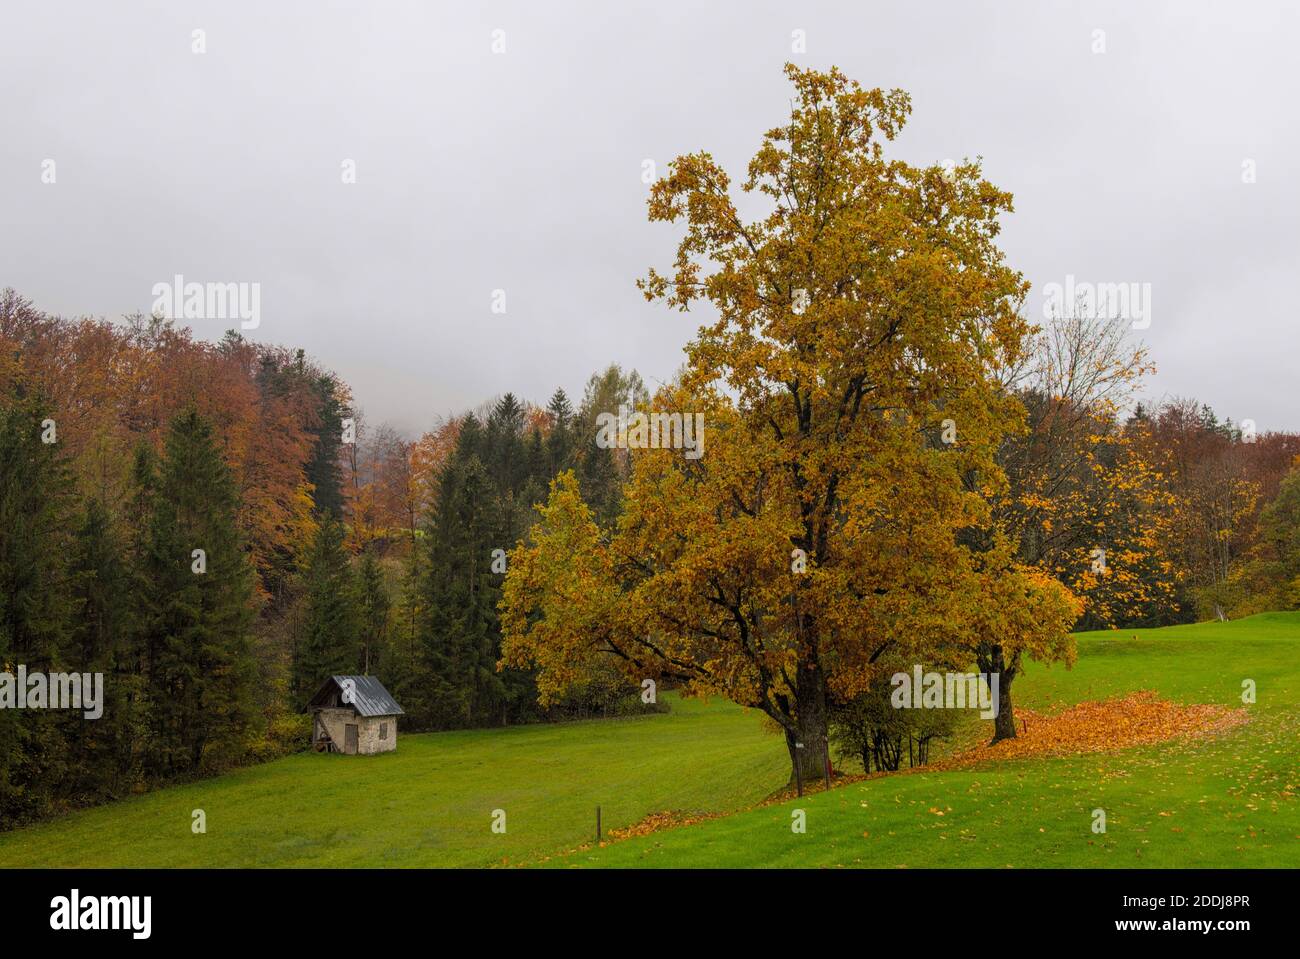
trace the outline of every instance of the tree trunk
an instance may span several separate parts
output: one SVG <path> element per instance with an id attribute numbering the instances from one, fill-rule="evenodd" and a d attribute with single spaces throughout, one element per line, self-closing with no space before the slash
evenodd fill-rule
<path id="1" fill-rule="evenodd" d="M 996 674 L 998 678 L 998 710 L 995 720 L 994 735 L 990 743 L 992 745 L 1004 740 L 1017 738 L 1011 689 L 1017 670 L 1015 666 L 1006 664 L 1001 645 L 991 645 L 980 650 L 977 654 L 977 663 L 979 670 L 991 679 Z"/>
<path id="2" fill-rule="evenodd" d="M 787 730 L 786 734 L 787 746 L 791 759 L 791 774 L 788 786 L 795 787 L 802 775 L 802 785 L 806 789 L 824 779 L 826 774 L 824 741 L 825 727 L 823 723 L 821 732 L 817 732 L 801 721 L 799 727 L 801 731 L 797 738 Z"/>
<path id="3" fill-rule="evenodd" d="M 800 776 L 805 789 L 816 780 L 824 778 L 827 772 L 825 762 L 827 751 L 828 715 L 824 677 L 820 667 L 800 669 L 797 681 L 797 701 L 795 721 L 797 734 L 786 729 L 786 739 L 792 765 L 790 786 L 797 785 Z"/>
<path id="4" fill-rule="evenodd" d="M 999 706 L 998 713 L 995 719 L 995 732 L 991 744 L 1007 739 L 1016 738 L 1016 731 L 1011 693 L 1011 685 L 1017 671 L 1010 668 L 1004 668 L 1000 674 L 999 681 L 998 702 Z"/>

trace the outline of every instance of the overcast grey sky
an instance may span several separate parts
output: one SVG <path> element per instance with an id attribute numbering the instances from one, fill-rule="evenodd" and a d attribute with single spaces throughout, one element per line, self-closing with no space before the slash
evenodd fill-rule
<path id="1" fill-rule="evenodd" d="M 5 2 L 0 8 L 0 286 L 11 285 L 48 312 L 110 316 L 150 310 L 153 285 L 181 273 L 187 280 L 261 283 L 261 324 L 250 337 L 304 348 L 350 383 L 367 419 L 414 431 L 508 389 L 542 403 L 558 384 L 577 394 L 590 371 L 614 361 L 638 369 L 650 384 L 673 375 L 699 319 L 644 302 L 633 283 L 650 266 L 670 262 L 677 230 L 645 221 L 643 162 L 708 148 L 738 179 L 762 134 L 789 114 L 782 63 L 841 68 L 866 86 L 901 87 L 913 94 L 914 113 L 895 150 L 916 164 L 983 155 L 987 177 L 1017 197 L 1003 236 L 1009 260 L 1035 284 L 1034 309 L 1047 282 L 1150 282 L 1152 324 L 1142 334 L 1160 370 L 1148 393 L 1194 396 L 1261 429 L 1300 429 L 1300 322 L 1295 303 L 1300 203 L 1300 6 L 1293 2 L 1030 2 L 651 3 L 185 2 Z M 197 321 L 196 335 L 217 339 L 230 321 Z M 505 289 L 507 313 L 491 312 L 492 290 Z M 341 164 L 356 162 L 356 183 L 342 183 Z M 804 30 L 806 53 L 791 52 L 794 30 Z M 56 182 L 41 182 L 45 160 L 55 160 Z M 493 53 L 493 30 L 504 31 L 505 53 Z M 201 28 L 207 52 L 191 50 Z M 1257 182 L 1242 182 L 1248 159 Z"/>

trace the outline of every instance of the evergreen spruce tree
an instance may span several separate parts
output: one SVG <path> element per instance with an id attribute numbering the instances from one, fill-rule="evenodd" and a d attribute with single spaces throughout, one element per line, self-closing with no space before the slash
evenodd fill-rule
<path id="1" fill-rule="evenodd" d="M 574 411 L 565 391 L 558 387 L 547 406 L 547 410 L 551 418 L 551 428 L 546 440 L 546 448 L 549 470 L 543 489 L 547 488 L 551 478 L 572 467 L 575 455 Z"/>
<path id="2" fill-rule="evenodd" d="M 516 488 L 522 484 L 527 472 L 527 459 L 523 439 L 525 411 L 513 394 L 508 391 L 494 406 L 488 418 L 486 429 L 486 455 L 482 461 L 498 487 Z"/>
<path id="3" fill-rule="evenodd" d="M 549 461 L 540 428 L 534 427 L 529 438 L 527 457 L 528 469 L 521 488 L 515 492 L 515 501 L 527 511 L 521 512 L 519 526 L 521 531 L 526 531 L 533 520 L 532 506 L 545 500 L 551 476 Z M 513 540 L 508 540 L 506 545 L 513 547 Z"/>
<path id="4" fill-rule="evenodd" d="M 74 492 L 71 476 L 58 442 L 43 442 L 43 435 L 57 439 L 57 423 L 53 434 L 47 433 L 53 416 L 44 403 L 19 392 L 0 402 L 0 668 L 11 672 L 23 664 L 30 672 L 61 670 L 67 650 L 73 610 L 68 568 Z M 47 814 L 69 767 L 65 728 L 54 710 L 0 709 L 0 818 L 10 824 Z"/>
<path id="5" fill-rule="evenodd" d="M 604 526 L 610 526 L 617 517 L 621 501 L 621 475 L 614 455 L 615 451 L 598 445 L 595 431 L 584 442 L 577 472 L 582 497 L 593 512 L 598 523 Z"/>
<path id="6" fill-rule="evenodd" d="M 371 551 L 367 551 L 363 557 L 357 575 L 357 582 L 360 622 L 360 668 L 362 673 L 368 675 L 374 673 L 382 675 L 381 664 L 383 654 L 387 647 L 392 603 L 384 578 L 384 571 Z"/>
<path id="7" fill-rule="evenodd" d="M 429 560 L 425 592 L 426 608 L 421 629 L 422 671 L 427 678 L 428 722 L 440 728 L 480 725 L 499 715 L 504 691 L 495 667 L 500 641 L 495 606 L 499 596 L 498 577 L 491 572 L 491 552 L 496 546 L 495 490 L 479 457 L 459 448 L 440 476 L 437 504 L 429 533 Z"/>
<path id="8" fill-rule="evenodd" d="M 82 803 L 120 797 L 137 781 L 136 758 L 139 729 L 138 708 L 145 686 L 134 644 L 137 633 L 132 623 L 131 580 L 125 560 L 125 550 L 105 505 L 94 498 L 87 505 L 74 546 L 70 581 L 76 616 L 69 649 L 70 668 L 81 673 L 103 673 L 104 679 L 102 714 L 96 722 L 85 721 L 80 713 L 67 714 L 69 737 L 75 762 L 64 794 Z"/>
<path id="9" fill-rule="evenodd" d="M 492 492 L 488 493 L 496 499 L 497 537 L 494 547 L 512 545 L 531 522 L 531 504 L 520 495 L 528 481 L 530 462 L 529 450 L 524 439 L 524 410 L 512 393 L 507 393 L 492 409 L 485 429 L 484 452 L 480 457 Z"/>
<path id="10" fill-rule="evenodd" d="M 382 655 L 384 666 L 380 673 L 386 686 L 405 710 L 407 722 L 417 728 L 431 726 L 426 699 L 427 677 L 423 671 L 420 650 L 421 625 L 425 606 L 424 593 L 428 552 L 423 529 L 419 536 L 413 537 L 411 548 L 403 563 L 398 608 L 389 632 L 389 641 Z"/>
<path id="11" fill-rule="evenodd" d="M 342 445 L 342 420 L 348 414 L 338 399 L 338 384 L 332 376 L 322 374 L 313 381 L 312 388 L 317 397 L 317 423 L 311 431 L 316 439 L 312 455 L 305 468 L 306 479 L 313 485 L 313 500 L 317 513 L 339 519 L 343 512 L 343 478 L 339 463 Z"/>
<path id="12" fill-rule="evenodd" d="M 346 532 L 341 522 L 327 517 L 320 523 L 308 554 L 303 575 L 305 590 L 305 623 L 297 646 L 294 665 L 295 691 L 299 700 L 306 700 L 330 675 L 357 673 L 361 658 L 361 618 L 357 586 L 345 544 Z"/>
<path id="13" fill-rule="evenodd" d="M 192 406 L 175 417 L 166 439 L 165 454 L 153 493 L 151 522 L 144 565 L 143 646 L 149 673 L 150 760 L 156 774 L 175 775 L 224 765 L 243 757 L 255 718 L 253 695 L 254 668 L 250 636 L 254 574 L 235 523 L 239 497 L 216 445 L 211 426 Z"/>

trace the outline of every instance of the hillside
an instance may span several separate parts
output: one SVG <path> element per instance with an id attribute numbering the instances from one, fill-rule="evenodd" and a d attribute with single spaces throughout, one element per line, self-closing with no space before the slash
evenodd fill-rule
<path id="1" fill-rule="evenodd" d="M 1092 755 L 1014 760 L 971 769 L 907 773 L 858 782 L 789 802 L 755 807 L 784 782 L 788 765 L 782 741 L 763 731 L 758 715 L 721 702 L 672 701 L 671 713 L 627 720 L 403 736 L 397 754 L 355 758 L 306 753 L 192 785 L 170 788 L 0 836 L 0 867 L 484 866 L 540 863 L 585 866 L 1279 866 L 1300 864 L 1300 706 L 1300 614 L 1268 614 L 1230 623 L 1079 635 L 1079 661 L 1073 670 L 1032 668 L 1016 683 L 1017 703 L 1048 714 L 1069 704 L 1150 689 L 1175 702 L 1239 705 L 1242 679 L 1254 679 L 1259 694 L 1247 724 L 1219 735 Z M 737 814 L 588 849 L 598 803 L 607 829 L 623 829 L 654 813 Z M 1090 828 L 1095 807 L 1107 810 L 1108 832 L 1095 836 Z M 494 808 L 507 811 L 507 833 L 498 836 L 489 829 Z M 791 833 L 791 810 L 806 810 L 807 834 Z M 207 834 L 191 834 L 192 810 L 206 811 Z"/>
<path id="2" fill-rule="evenodd" d="M 1008 761 L 969 770 L 911 773 L 874 779 L 733 816 L 571 854 L 561 864 L 618 867 L 774 866 L 779 867 L 1296 867 L 1300 857 L 1300 613 L 1259 615 L 1241 621 L 1079 636 L 1079 660 L 1073 670 L 1032 668 L 1017 684 L 1018 702 L 1050 712 L 1077 701 L 1112 698 L 1145 688 L 1177 702 L 1240 705 L 1242 679 L 1255 679 L 1258 697 L 1247 724 L 1222 735 L 1088 755 Z M 807 830 L 802 836 L 791 832 L 791 812 L 805 809 Z M 1092 833 L 1093 809 L 1106 810 L 1107 833 Z"/>
<path id="3" fill-rule="evenodd" d="M 194 784 L 168 788 L 0 836 L 0 867 L 71 866 L 109 867 L 478 866 L 515 862 L 575 846 L 594 833 L 596 804 L 609 826 L 626 825 L 657 809 L 682 805 L 717 811 L 735 810 L 755 802 L 783 782 L 788 762 L 778 741 L 761 730 L 755 717 L 728 703 L 681 702 L 672 696 L 672 712 L 634 719 L 401 736 L 396 753 L 358 757 L 304 753 Z M 491 813 L 499 808 L 507 811 L 506 834 L 490 832 Z M 191 833 L 192 810 L 206 811 L 207 834 Z"/>

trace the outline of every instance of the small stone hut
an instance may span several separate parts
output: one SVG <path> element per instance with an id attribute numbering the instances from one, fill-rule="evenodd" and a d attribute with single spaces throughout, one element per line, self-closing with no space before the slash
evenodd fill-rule
<path id="1" fill-rule="evenodd" d="M 308 703 L 307 710 L 313 713 L 312 744 L 315 751 L 351 754 L 373 754 L 396 750 L 397 717 L 405 713 L 376 677 L 357 675 L 336 675 L 330 677 Z"/>

